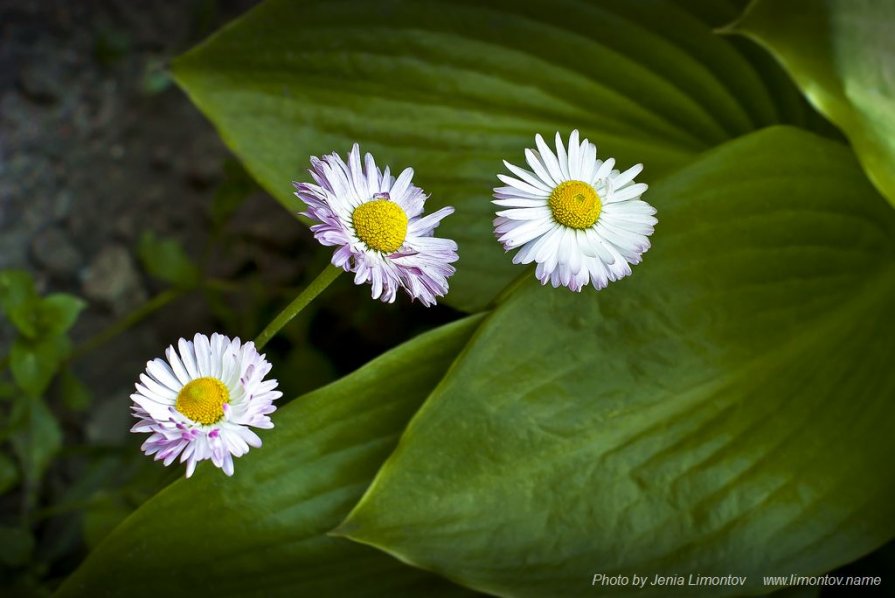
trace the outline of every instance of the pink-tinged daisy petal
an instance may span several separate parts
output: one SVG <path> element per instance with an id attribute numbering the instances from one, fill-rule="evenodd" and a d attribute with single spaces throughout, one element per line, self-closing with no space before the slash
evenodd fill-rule
<path id="1" fill-rule="evenodd" d="M 590 283 L 599 291 L 609 283 L 631 274 L 631 265 L 641 263 L 643 254 L 650 248 L 649 238 L 657 222 L 654 208 L 639 198 L 648 187 L 633 180 L 642 170 L 642 165 L 636 165 L 622 172 L 615 168 L 615 159 L 597 160 L 596 146 L 586 139 L 580 140 L 578 130 L 572 132 L 566 146 L 558 133 L 555 137 L 555 154 L 540 135 L 535 136 L 535 148 L 525 149 L 524 156 L 533 173 L 505 162 L 510 172 L 517 177 L 497 175 L 506 186 L 494 188 L 494 204 L 500 207 L 493 222 L 495 235 L 506 251 L 517 249 L 513 263 L 538 263 L 534 274 L 542 284 L 565 287 L 577 292 Z"/>
<path id="2" fill-rule="evenodd" d="M 296 194 L 307 206 L 306 216 L 316 222 L 310 229 L 321 244 L 336 247 L 331 262 L 343 270 L 354 273 L 355 284 L 370 284 L 372 298 L 392 303 L 401 288 L 413 299 L 430 306 L 448 291 L 447 279 L 455 270 L 449 264 L 457 260 L 456 243 L 429 243 L 440 221 L 453 212 L 453 208 L 445 207 L 427 216 L 423 214 L 426 194 L 412 183 L 413 169 L 406 167 L 395 180 L 387 166 L 380 174 L 372 155 L 366 154 L 364 167 L 360 165 L 359 148 L 354 145 L 347 164 L 336 154 L 311 159 L 311 175 L 316 184 L 295 182 Z"/>
<path id="3" fill-rule="evenodd" d="M 251 343 L 241 344 L 239 340 L 216 334 L 210 338 L 198 333 L 191 342 L 181 338 L 178 344 L 179 352 L 170 347 L 166 353 L 167 361 L 158 358 L 147 363 L 147 372 L 140 374 L 135 393 L 131 395 L 133 416 L 139 421 L 131 428 L 131 432 L 151 434 L 141 448 L 149 456 L 168 465 L 179 459 L 186 464 L 186 475 L 190 477 L 199 461 L 210 459 L 228 475 L 234 475 L 233 457 L 243 456 L 252 447 L 260 447 L 261 439 L 247 427 L 272 428 L 273 424 L 268 416 L 275 411 L 274 401 L 283 396 L 276 388 L 276 380 L 264 380 L 271 366 Z"/>
<path id="4" fill-rule="evenodd" d="M 380 180 L 381 174 L 375 163 L 374 157 L 369 152 L 365 156 L 365 169 L 367 189 L 374 193 L 379 192 L 380 186 Z"/>

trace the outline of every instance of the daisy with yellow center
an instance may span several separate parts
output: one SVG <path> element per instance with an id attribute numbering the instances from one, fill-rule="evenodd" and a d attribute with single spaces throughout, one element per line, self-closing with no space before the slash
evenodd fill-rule
<path id="1" fill-rule="evenodd" d="M 199 461 L 210 460 L 228 476 L 234 473 L 233 457 L 241 457 L 252 447 L 261 447 L 261 439 L 249 428 L 273 428 L 269 415 L 277 409 L 272 403 L 283 395 L 276 390 L 277 380 L 263 380 L 272 367 L 250 342 L 244 344 L 237 338 L 232 340 L 220 334 L 214 334 L 210 337 L 197 333 L 191 342 L 181 338 L 176 351 L 172 345 L 166 352 L 167 361 L 159 358 L 149 362 L 131 397 L 133 414 L 139 420 L 130 431 L 151 434 L 141 447 L 144 452 L 169 465 L 177 458 L 186 463 L 186 476 L 190 477 Z"/>
<path id="2" fill-rule="evenodd" d="M 316 223 L 310 228 L 321 244 L 336 247 L 331 263 L 344 271 L 354 272 L 356 284 L 370 283 L 372 298 L 392 303 L 402 287 L 412 299 L 417 299 L 429 307 L 448 291 L 448 279 L 455 271 L 452 263 L 458 260 L 455 241 L 435 237 L 434 232 L 442 219 L 453 212 L 453 208 L 445 207 L 427 216 L 422 215 L 427 197 L 421 189 L 412 184 L 413 170 L 407 167 L 397 178 L 391 176 L 389 167 L 380 171 L 370 153 L 366 154 L 362 166 L 359 146 L 355 143 L 346 162 L 336 153 L 319 158 L 312 156 L 310 174 L 316 183 L 295 183 L 297 197 L 306 204 L 307 210 L 302 213 Z"/>
<path id="3" fill-rule="evenodd" d="M 555 138 L 555 154 L 540 135 L 536 136 L 536 149 L 526 149 L 525 156 L 531 171 L 503 162 L 514 176 L 497 175 L 506 186 L 494 188 L 494 203 L 502 208 L 494 221 L 495 234 L 507 252 L 517 248 L 513 263 L 537 263 L 536 276 L 542 284 L 551 283 L 553 287 L 564 286 L 576 292 L 591 283 L 597 290 L 631 273 L 631 265 L 640 263 L 642 254 L 650 248 L 649 236 L 654 232 L 656 210 L 640 198 L 648 186 L 633 180 L 643 169 L 640 163 L 623 172 L 614 169 L 615 159 L 601 160 L 596 158 L 596 147 L 587 140 L 579 141 L 578 130 L 572 132 L 567 149 L 558 132 Z"/>

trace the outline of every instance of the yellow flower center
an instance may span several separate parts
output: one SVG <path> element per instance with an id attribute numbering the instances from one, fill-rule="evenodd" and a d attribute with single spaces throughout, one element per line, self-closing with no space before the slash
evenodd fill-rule
<path id="1" fill-rule="evenodd" d="M 355 209 L 352 216 L 353 225 L 358 238 L 371 248 L 384 253 L 391 253 L 397 251 L 403 244 L 406 237 L 408 222 L 408 217 L 402 208 L 394 202 L 386 199 L 378 199 L 361 204 Z"/>
<path id="2" fill-rule="evenodd" d="M 225 385 L 219 380 L 211 377 L 202 377 L 191 381 L 182 388 L 178 395 L 175 406 L 178 411 L 195 422 L 205 425 L 213 424 L 224 416 L 223 405 L 230 402 L 229 392 Z"/>
<path id="3" fill-rule="evenodd" d="M 600 197 L 592 186 L 584 182 L 571 180 L 563 182 L 554 189 L 549 197 L 548 204 L 556 222 L 571 228 L 580 229 L 587 229 L 594 225 L 598 219 L 602 208 Z"/>

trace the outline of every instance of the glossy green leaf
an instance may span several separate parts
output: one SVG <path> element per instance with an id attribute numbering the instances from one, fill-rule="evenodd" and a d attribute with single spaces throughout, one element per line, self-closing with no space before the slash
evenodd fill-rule
<path id="1" fill-rule="evenodd" d="M 128 516 L 134 510 L 118 496 L 104 494 L 100 494 L 92 498 L 90 507 L 84 511 L 82 522 L 83 539 L 88 548 L 92 550 Z"/>
<path id="2" fill-rule="evenodd" d="M 187 254 L 184 249 L 175 239 L 161 238 L 150 232 L 146 232 L 141 237 L 138 249 L 138 255 L 148 273 L 157 278 L 170 283 L 176 286 L 188 288 L 196 285 L 200 278 L 200 271 Z"/>
<path id="3" fill-rule="evenodd" d="M 41 396 L 48 386 L 62 361 L 69 353 L 71 344 L 67 337 L 61 336 L 52 336 L 43 339 L 32 341 L 21 338 L 15 340 L 10 351 L 10 366 L 15 382 L 28 394 L 35 397 Z"/>
<path id="4" fill-rule="evenodd" d="M 732 29 L 750 37 L 768 49 L 786 68 L 811 102 L 843 131 L 853 145 L 868 175 L 890 202 L 895 206 L 895 59 L 895 3 L 889 0 L 755 0 L 749 7 L 743 17 Z"/>
<path id="5" fill-rule="evenodd" d="M 73 325 L 79 314 L 87 306 L 84 301 L 72 295 L 61 293 L 55 293 L 43 298 L 36 297 L 31 300 L 19 303 L 9 309 L 7 313 L 10 320 L 22 335 L 33 340 L 63 334 Z"/>
<path id="6" fill-rule="evenodd" d="M 20 333 L 30 338 L 34 338 L 38 335 L 37 308 L 40 298 L 35 289 L 33 279 L 28 272 L 17 270 L 0 271 L 0 306 L 8 319 Z"/>
<path id="7" fill-rule="evenodd" d="M 5 454 L 0 453 L 0 497 L 19 482 L 19 474 L 18 469 L 14 461 Z"/>
<path id="8" fill-rule="evenodd" d="M 36 301 L 38 297 L 31 275 L 27 272 L 19 270 L 4 270 L 0 272 L 0 306 L 4 311 L 8 315 L 12 309 L 20 305 Z"/>
<path id="9" fill-rule="evenodd" d="M 62 293 L 55 293 L 42 298 L 37 294 L 31 275 L 23 271 L 2 271 L 0 275 L 0 304 L 7 316 L 20 333 L 31 339 L 61 334 L 67 331 L 75 321 L 79 313 L 86 305 L 83 301 L 74 296 Z"/>
<path id="10" fill-rule="evenodd" d="M 380 0 L 270 0 L 174 62 L 174 76 L 260 183 L 294 214 L 301 209 L 290 182 L 307 179 L 308 156 L 337 151 L 345 154 L 355 140 L 395 171 L 411 165 L 417 170 L 414 181 L 431 194 L 431 206 L 453 205 L 458 209 L 439 229 L 439 234 L 458 240 L 461 260 L 445 302 L 470 312 L 481 308 L 514 277 L 516 271 L 493 238 L 491 194 L 503 159 L 520 162 L 535 133 L 553 134 L 579 128 L 624 167 L 640 161 L 648 165 L 644 175 L 648 181 L 674 170 L 708 147 L 781 118 L 754 67 L 726 40 L 688 12 L 668 1 L 643 3 L 618 0 Z"/>
<path id="11" fill-rule="evenodd" d="M 41 335 L 51 336 L 65 334 L 76 321 L 81 311 L 86 307 L 86 303 L 81 299 L 72 295 L 61 293 L 55 293 L 47 296 L 39 302 L 39 328 Z"/>
<path id="12" fill-rule="evenodd" d="M 238 460 L 233 479 L 206 464 L 190 479 L 177 481 L 144 504 L 98 547 L 62 588 L 58 596 L 180 595 L 184 588 L 201 588 L 201 593 L 218 596 L 335 596 L 460 595 L 468 593 L 432 575 L 404 565 L 373 549 L 326 535 L 354 505 L 387 455 L 393 449 L 401 431 L 482 319 L 474 316 L 423 335 L 386 354 L 338 382 L 293 401 L 273 415 L 277 429 L 262 434 L 264 445 Z"/>
<path id="13" fill-rule="evenodd" d="M 632 276 L 601 291 L 576 294 L 531 283 L 510 296 L 485 322 L 470 345 L 408 427 L 397 448 L 339 532 L 476 589 L 503 595 L 559 596 L 592 593 L 666 595 L 668 588 L 590 587 L 594 574 L 747 575 L 746 587 L 691 587 L 679 591 L 714 595 L 764 592 L 761 575 L 819 574 L 874 549 L 895 534 L 895 477 L 887 461 L 895 451 L 895 371 L 890 367 L 895 350 L 895 213 L 873 189 L 847 147 L 796 129 L 777 126 L 726 144 L 648 191 L 646 198 L 658 208 L 659 222 L 650 251 Z"/>
<path id="14" fill-rule="evenodd" d="M 90 389 L 72 372 L 68 369 L 65 369 L 60 377 L 59 382 L 60 393 L 65 406 L 73 411 L 82 411 L 86 409 L 92 401 L 92 395 Z"/>
<path id="15" fill-rule="evenodd" d="M 62 432 L 55 417 L 43 400 L 35 396 L 16 404 L 13 410 L 12 417 L 16 431 L 11 438 L 12 445 L 18 455 L 25 478 L 32 481 L 31 490 L 35 488 L 33 482 L 40 479 L 46 469 L 61 447 L 62 443 Z"/>

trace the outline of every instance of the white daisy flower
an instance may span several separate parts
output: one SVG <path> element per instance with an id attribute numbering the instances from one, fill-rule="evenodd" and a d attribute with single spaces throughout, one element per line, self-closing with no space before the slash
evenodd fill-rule
<path id="1" fill-rule="evenodd" d="M 249 427 L 273 428 L 269 415 L 277 409 L 273 402 L 281 397 L 276 380 L 263 380 L 272 367 L 257 351 L 252 342 L 242 344 L 238 338 L 232 340 L 220 334 L 213 334 L 210 339 L 202 334 L 196 334 L 192 342 L 180 338 L 177 351 L 170 345 L 166 352 L 167 361 L 159 358 L 147 363 L 146 373 L 141 374 L 134 393 L 132 411 L 138 422 L 130 431 L 151 434 L 141 447 L 144 452 L 169 465 L 179 456 L 181 462 L 186 462 L 186 476 L 190 477 L 199 461 L 209 459 L 229 477 L 234 473 L 233 457 L 245 455 L 251 447 L 261 447 L 261 440 Z"/>
<path id="2" fill-rule="evenodd" d="M 404 288 L 410 297 L 429 307 L 448 292 L 448 279 L 456 270 L 451 264 L 457 260 L 457 244 L 452 240 L 433 237 L 433 233 L 442 219 L 455 211 L 452 207 L 445 207 L 427 216 L 422 215 L 424 204 L 428 196 L 419 188 L 411 184 L 413 169 L 407 168 L 395 180 L 387 166 L 382 172 L 368 152 L 362 168 L 359 147 L 356 143 L 352 149 L 347 163 L 336 153 L 319 158 L 312 156 L 310 173 L 317 184 L 295 183 L 296 194 L 307 206 L 305 216 L 317 222 L 310 229 L 322 245 L 338 246 L 331 263 L 347 271 L 355 272 L 355 284 L 371 283 L 373 299 L 394 302 L 398 288 Z"/>
<path id="3" fill-rule="evenodd" d="M 558 132 L 555 139 L 556 153 L 548 146 L 540 135 L 536 136 L 537 150 L 527 149 L 525 155 L 531 171 L 503 162 L 515 176 L 497 175 L 507 186 L 494 188 L 494 203 L 506 209 L 499 211 L 494 221 L 495 233 L 506 251 L 519 248 L 513 259 L 514 263 L 537 263 L 536 275 L 542 284 L 550 282 L 554 288 L 563 285 L 577 292 L 590 283 L 598 290 L 631 273 L 630 265 L 640 263 L 642 254 L 650 248 L 649 236 L 654 230 L 656 209 L 639 198 L 647 189 L 647 185 L 633 180 L 643 169 L 640 163 L 622 173 L 614 169 L 615 159 L 603 161 L 596 158 L 596 146 L 586 139 L 579 142 L 579 134 L 576 129 L 570 136 L 567 151 Z"/>

